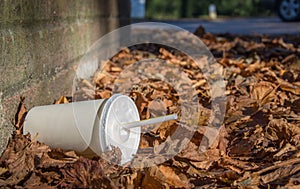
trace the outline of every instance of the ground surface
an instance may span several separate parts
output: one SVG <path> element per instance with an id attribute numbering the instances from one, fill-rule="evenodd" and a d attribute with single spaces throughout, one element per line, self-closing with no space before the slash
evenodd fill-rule
<path id="1" fill-rule="evenodd" d="M 203 28 L 198 28 L 196 33 L 215 56 L 217 63 L 224 69 L 223 76 L 227 83 L 226 90 L 227 103 L 226 107 L 214 106 L 220 110 L 225 107 L 226 112 L 224 120 L 219 128 L 209 122 L 212 111 L 212 96 L 208 82 L 195 62 L 185 55 L 171 48 L 150 44 L 126 48 L 105 63 L 105 67 L 97 72 L 90 80 L 79 80 L 80 90 L 75 94 L 84 99 L 95 98 L 109 98 L 118 84 L 128 90 L 128 83 L 132 86 L 129 91 L 123 91 L 135 101 L 142 119 L 158 116 L 162 113 L 178 113 L 180 120 L 152 126 L 142 132 L 140 149 L 133 161 L 123 166 L 116 165 L 120 158 L 120 152 L 117 148 L 99 158 L 89 159 L 81 156 L 71 151 L 65 152 L 59 149 L 53 149 L 21 134 L 22 123 L 26 112 L 24 100 L 21 102 L 16 121 L 16 131 L 0 160 L 0 186 L 4 188 L 16 187 L 41 188 L 183 188 L 254 188 L 299 187 L 300 181 L 300 55 L 300 38 L 296 35 L 280 37 L 262 36 L 213 35 L 205 32 Z M 170 78 L 174 77 L 167 68 L 141 65 L 135 70 L 134 63 L 148 57 L 156 57 L 165 61 L 166 65 L 179 67 L 193 84 L 192 99 L 197 99 L 200 108 L 196 115 L 191 110 L 188 115 L 181 109 L 190 110 L 184 104 L 190 102 L 183 98 L 189 95 L 186 83 L 178 82 L 178 89 L 161 79 L 153 78 L 151 74 L 148 79 L 141 76 L 133 77 L 134 70 L 143 73 L 155 73 L 160 77 L 169 74 Z M 175 40 L 183 33 L 165 33 L 171 39 Z M 62 98 L 56 103 L 68 103 L 67 98 Z M 181 134 L 174 133 L 178 128 Z M 218 133 L 216 139 L 213 133 Z M 126 77 L 131 83 L 126 82 Z M 187 121 L 184 116 L 188 116 Z"/>
<path id="2" fill-rule="evenodd" d="M 196 28 L 200 25 L 206 28 L 207 32 L 218 33 L 244 34 L 285 34 L 295 34 L 300 33 L 300 22 L 282 22 L 279 18 L 275 17 L 269 18 L 238 18 L 222 19 L 218 19 L 214 21 L 199 19 L 174 20 L 159 21 L 180 27 L 189 31 L 194 32 Z"/>

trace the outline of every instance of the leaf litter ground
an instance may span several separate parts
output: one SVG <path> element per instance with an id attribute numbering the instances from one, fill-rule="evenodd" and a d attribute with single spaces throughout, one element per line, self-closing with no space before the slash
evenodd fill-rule
<path id="1" fill-rule="evenodd" d="M 176 121 L 172 121 L 158 125 L 149 126 L 142 134 L 138 153 L 131 163 L 121 167 L 116 165 L 120 160 L 121 154 L 120 149 L 114 149 L 100 157 L 89 159 L 70 151 L 63 151 L 59 149 L 52 149 L 48 146 L 22 134 L 22 126 L 27 112 L 24 98 L 22 98 L 16 116 L 16 129 L 5 151 L 0 159 L 0 188 L 18 188 L 22 187 L 33 188 L 197 188 L 297 188 L 300 182 L 300 36 L 295 35 L 277 36 L 239 36 L 227 34 L 217 36 L 206 32 L 200 26 L 195 33 L 208 47 L 224 70 L 224 78 L 227 83 L 226 91 L 227 103 L 225 119 L 216 140 L 211 141 L 211 137 L 205 131 L 210 130 L 213 134 L 217 129 L 207 126 L 211 113 L 211 102 L 209 86 L 198 67 L 189 57 L 171 48 L 153 44 L 139 45 L 124 49 L 105 63 L 105 68 L 97 72 L 91 80 L 79 80 L 80 89 L 76 95 L 82 99 L 109 98 L 113 93 L 115 81 L 124 69 L 143 58 L 156 57 L 181 68 L 188 76 L 192 83 L 195 90 L 193 96 L 197 96 L 201 106 L 199 119 L 196 124 L 192 125 L 193 135 L 189 140 L 183 136 L 172 137 L 176 129 L 181 125 Z M 178 113 L 181 117 L 180 106 L 186 102 L 181 101 L 178 92 L 166 82 L 158 79 L 147 79 L 140 77 L 132 77 L 127 87 L 125 82 L 120 81 L 123 87 L 132 89 L 127 93 L 136 103 L 141 119 L 160 116 L 161 112 Z M 208 140 L 207 144 L 211 142 L 210 148 L 204 152 L 200 151 L 203 140 Z M 175 156 L 165 161 L 164 157 L 159 154 L 175 153 Z M 154 73 L 150 66 L 138 67 L 147 73 Z M 55 103 L 68 103 L 70 99 L 62 97 Z M 158 69 L 156 73 L 168 74 L 168 70 Z M 184 149 L 179 153 L 174 149 L 184 145 Z M 154 163 L 162 161 L 155 166 L 147 167 L 147 163 Z M 185 84 L 179 86 L 185 91 Z M 112 159 L 108 163 L 105 159 Z M 170 38 L 175 38 L 171 33 Z"/>

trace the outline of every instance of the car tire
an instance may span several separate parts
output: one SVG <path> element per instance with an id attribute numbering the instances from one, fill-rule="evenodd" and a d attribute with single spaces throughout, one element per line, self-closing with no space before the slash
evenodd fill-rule
<path id="1" fill-rule="evenodd" d="M 277 9 L 279 17 L 284 21 L 295 21 L 300 20 L 300 0 L 279 0 L 277 5 Z"/>

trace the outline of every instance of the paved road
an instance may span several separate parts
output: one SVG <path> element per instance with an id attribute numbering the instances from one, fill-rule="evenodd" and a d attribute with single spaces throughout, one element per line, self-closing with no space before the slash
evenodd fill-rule
<path id="1" fill-rule="evenodd" d="M 187 30 L 191 32 L 194 32 L 196 28 L 200 25 L 204 26 L 205 30 L 212 33 L 226 33 L 226 32 L 234 34 L 292 34 L 300 34 L 300 22 L 290 22 L 292 23 L 282 22 L 279 18 L 273 17 L 275 18 L 254 18 L 248 19 L 244 18 L 226 19 L 220 19 L 213 21 L 203 20 L 197 19 L 183 20 L 161 21 L 159 22 L 164 22 L 170 24 L 172 24 Z"/>

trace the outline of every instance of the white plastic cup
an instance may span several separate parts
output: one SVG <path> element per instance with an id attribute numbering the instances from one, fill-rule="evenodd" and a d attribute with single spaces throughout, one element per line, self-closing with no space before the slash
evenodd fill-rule
<path id="1" fill-rule="evenodd" d="M 133 155 L 137 152 L 140 140 L 141 127 L 136 127 L 128 129 L 122 126 L 126 123 L 140 121 L 138 110 L 134 102 L 127 96 L 117 94 L 108 99 L 86 101 L 63 104 L 34 107 L 30 110 L 26 116 L 23 130 L 23 134 L 30 133 L 32 138 L 37 137 L 37 140 L 55 148 L 59 147 L 65 150 L 74 150 L 80 153 L 84 153 L 90 151 L 98 155 L 114 146 L 119 147 L 122 152 L 121 164 L 125 163 L 133 159 Z"/>

